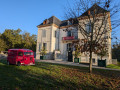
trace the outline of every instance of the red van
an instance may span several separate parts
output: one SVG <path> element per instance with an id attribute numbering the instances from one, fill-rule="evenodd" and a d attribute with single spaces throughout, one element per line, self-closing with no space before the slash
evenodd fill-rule
<path id="1" fill-rule="evenodd" d="M 26 49 L 10 49 L 8 50 L 8 54 L 7 61 L 8 65 L 13 64 L 20 66 L 21 65 L 35 65 L 34 54 L 32 50 Z"/>

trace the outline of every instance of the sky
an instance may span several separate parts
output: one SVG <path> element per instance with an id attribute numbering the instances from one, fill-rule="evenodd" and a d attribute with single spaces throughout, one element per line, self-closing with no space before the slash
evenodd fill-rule
<path id="1" fill-rule="evenodd" d="M 18 28 L 22 30 L 23 34 L 24 32 L 28 32 L 32 35 L 33 34 L 37 35 L 37 30 L 38 32 L 37 25 L 38 25 L 44 21 L 44 20 L 49 18 L 54 15 L 55 16 L 61 20 L 62 20 L 66 19 L 64 17 L 64 10 L 65 12 L 64 8 L 67 4 L 68 6 L 68 1 L 71 5 L 72 4 L 74 3 L 71 1 L 75 1 L 73 0 L 0 0 L 0 33 L 2 33 L 6 30 L 4 29 L 14 29 L 14 30 L 18 29 Z M 120 35 L 119 37 L 120 31 L 118 27 L 117 30 L 116 36 L 120 39 Z M 118 2 L 118 0 L 115 0 L 115 2 Z"/>
<path id="2" fill-rule="evenodd" d="M 37 36 L 37 30 L 38 30 L 36 26 L 43 22 L 43 20 L 44 20 L 54 15 L 55 16 L 61 20 L 65 19 L 64 18 L 64 6 L 66 6 L 67 2 L 67 0 L 0 0 L 0 33 L 3 33 L 5 29 L 13 29 L 15 30 L 19 28 L 23 31 L 21 32 L 29 32 L 31 34 L 36 34 Z"/>

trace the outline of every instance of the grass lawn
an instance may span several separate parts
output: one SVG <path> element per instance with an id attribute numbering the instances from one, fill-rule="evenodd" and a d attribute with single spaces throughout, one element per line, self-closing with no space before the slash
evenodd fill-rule
<path id="1" fill-rule="evenodd" d="M 97 69 L 93 69 L 93 73 L 91 74 L 88 73 L 88 68 L 84 68 L 75 66 L 70 66 L 53 64 L 40 62 L 41 63 L 36 63 L 36 65 L 34 66 L 22 66 L 8 65 L 6 64 L 6 60 L 0 60 L 0 90 L 30 90 L 49 89 L 61 90 L 71 89 L 69 90 L 74 89 L 95 90 L 100 89 L 104 90 L 113 89 L 117 90 L 120 89 L 120 72 L 116 71 L 102 70 Z"/>
<path id="2" fill-rule="evenodd" d="M 120 65 L 119 64 L 117 65 L 111 64 L 106 67 L 108 68 L 119 69 L 120 69 Z"/>

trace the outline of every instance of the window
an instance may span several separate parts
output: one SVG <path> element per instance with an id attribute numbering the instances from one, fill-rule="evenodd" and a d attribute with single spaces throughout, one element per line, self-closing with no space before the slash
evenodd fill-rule
<path id="1" fill-rule="evenodd" d="M 69 43 L 67 45 L 67 50 L 70 51 L 72 50 L 72 45 L 73 44 Z"/>
<path id="2" fill-rule="evenodd" d="M 93 57 L 92 62 L 95 63 L 95 59 Z"/>
<path id="3" fill-rule="evenodd" d="M 92 16 L 94 13 L 94 11 L 89 12 L 91 13 Z"/>
<path id="4" fill-rule="evenodd" d="M 72 23 L 68 20 L 67 24 L 68 22 L 68 25 L 72 25 Z"/>
<path id="5" fill-rule="evenodd" d="M 47 49 L 47 43 L 43 43 L 43 49 L 44 47 L 46 51 Z"/>
<path id="6" fill-rule="evenodd" d="M 33 55 L 33 52 L 24 52 L 24 55 Z"/>
<path id="7" fill-rule="evenodd" d="M 67 34 L 68 37 L 72 36 L 71 35 L 71 31 L 68 31 Z"/>
<path id="8" fill-rule="evenodd" d="M 89 9 L 88 14 L 89 15 L 93 15 L 97 13 L 97 10 L 96 9 L 91 11 Z"/>
<path id="9" fill-rule="evenodd" d="M 45 37 L 46 37 L 46 30 L 42 30 L 42 36 Z"/>
<path id="10" fill-rule="evenodd" d="M 87 33 L 90 33 L 92 29 L 91 28 L 91 24 L 90 21 L 87 25 L 86 23 L 86 29 Z"/>
<path id="11" fill-rule="evenodd" d="M 96 8 L 94 11 L 94 14 L 98 13 L 97 12 Z"/>
<path id="12" fill-rule="evenodd" d="M 109 37 L 108 36 L 104 36 L 104 39 L 108 39 Z"/>
<path id="13" fill-rule="evenodd" d="M 17 51 L 13 51 L 15 50 L 8 52 L 9 55 L 13 55 L 16 56 L 17 55 Z"/>
<path id="14" fill-rule="evenodd" d="M 23 56 L 23 52 L 18 52 L 18 56 Z"/>

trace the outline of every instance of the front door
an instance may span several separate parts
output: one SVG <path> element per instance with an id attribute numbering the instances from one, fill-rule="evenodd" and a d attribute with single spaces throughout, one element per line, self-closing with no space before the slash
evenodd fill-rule
<path id="1" fill-rule="evenodd" d="M 72 62 L 73 60 L 73 58 L 72 51 L 68 51 L 68 61 Z"/>

